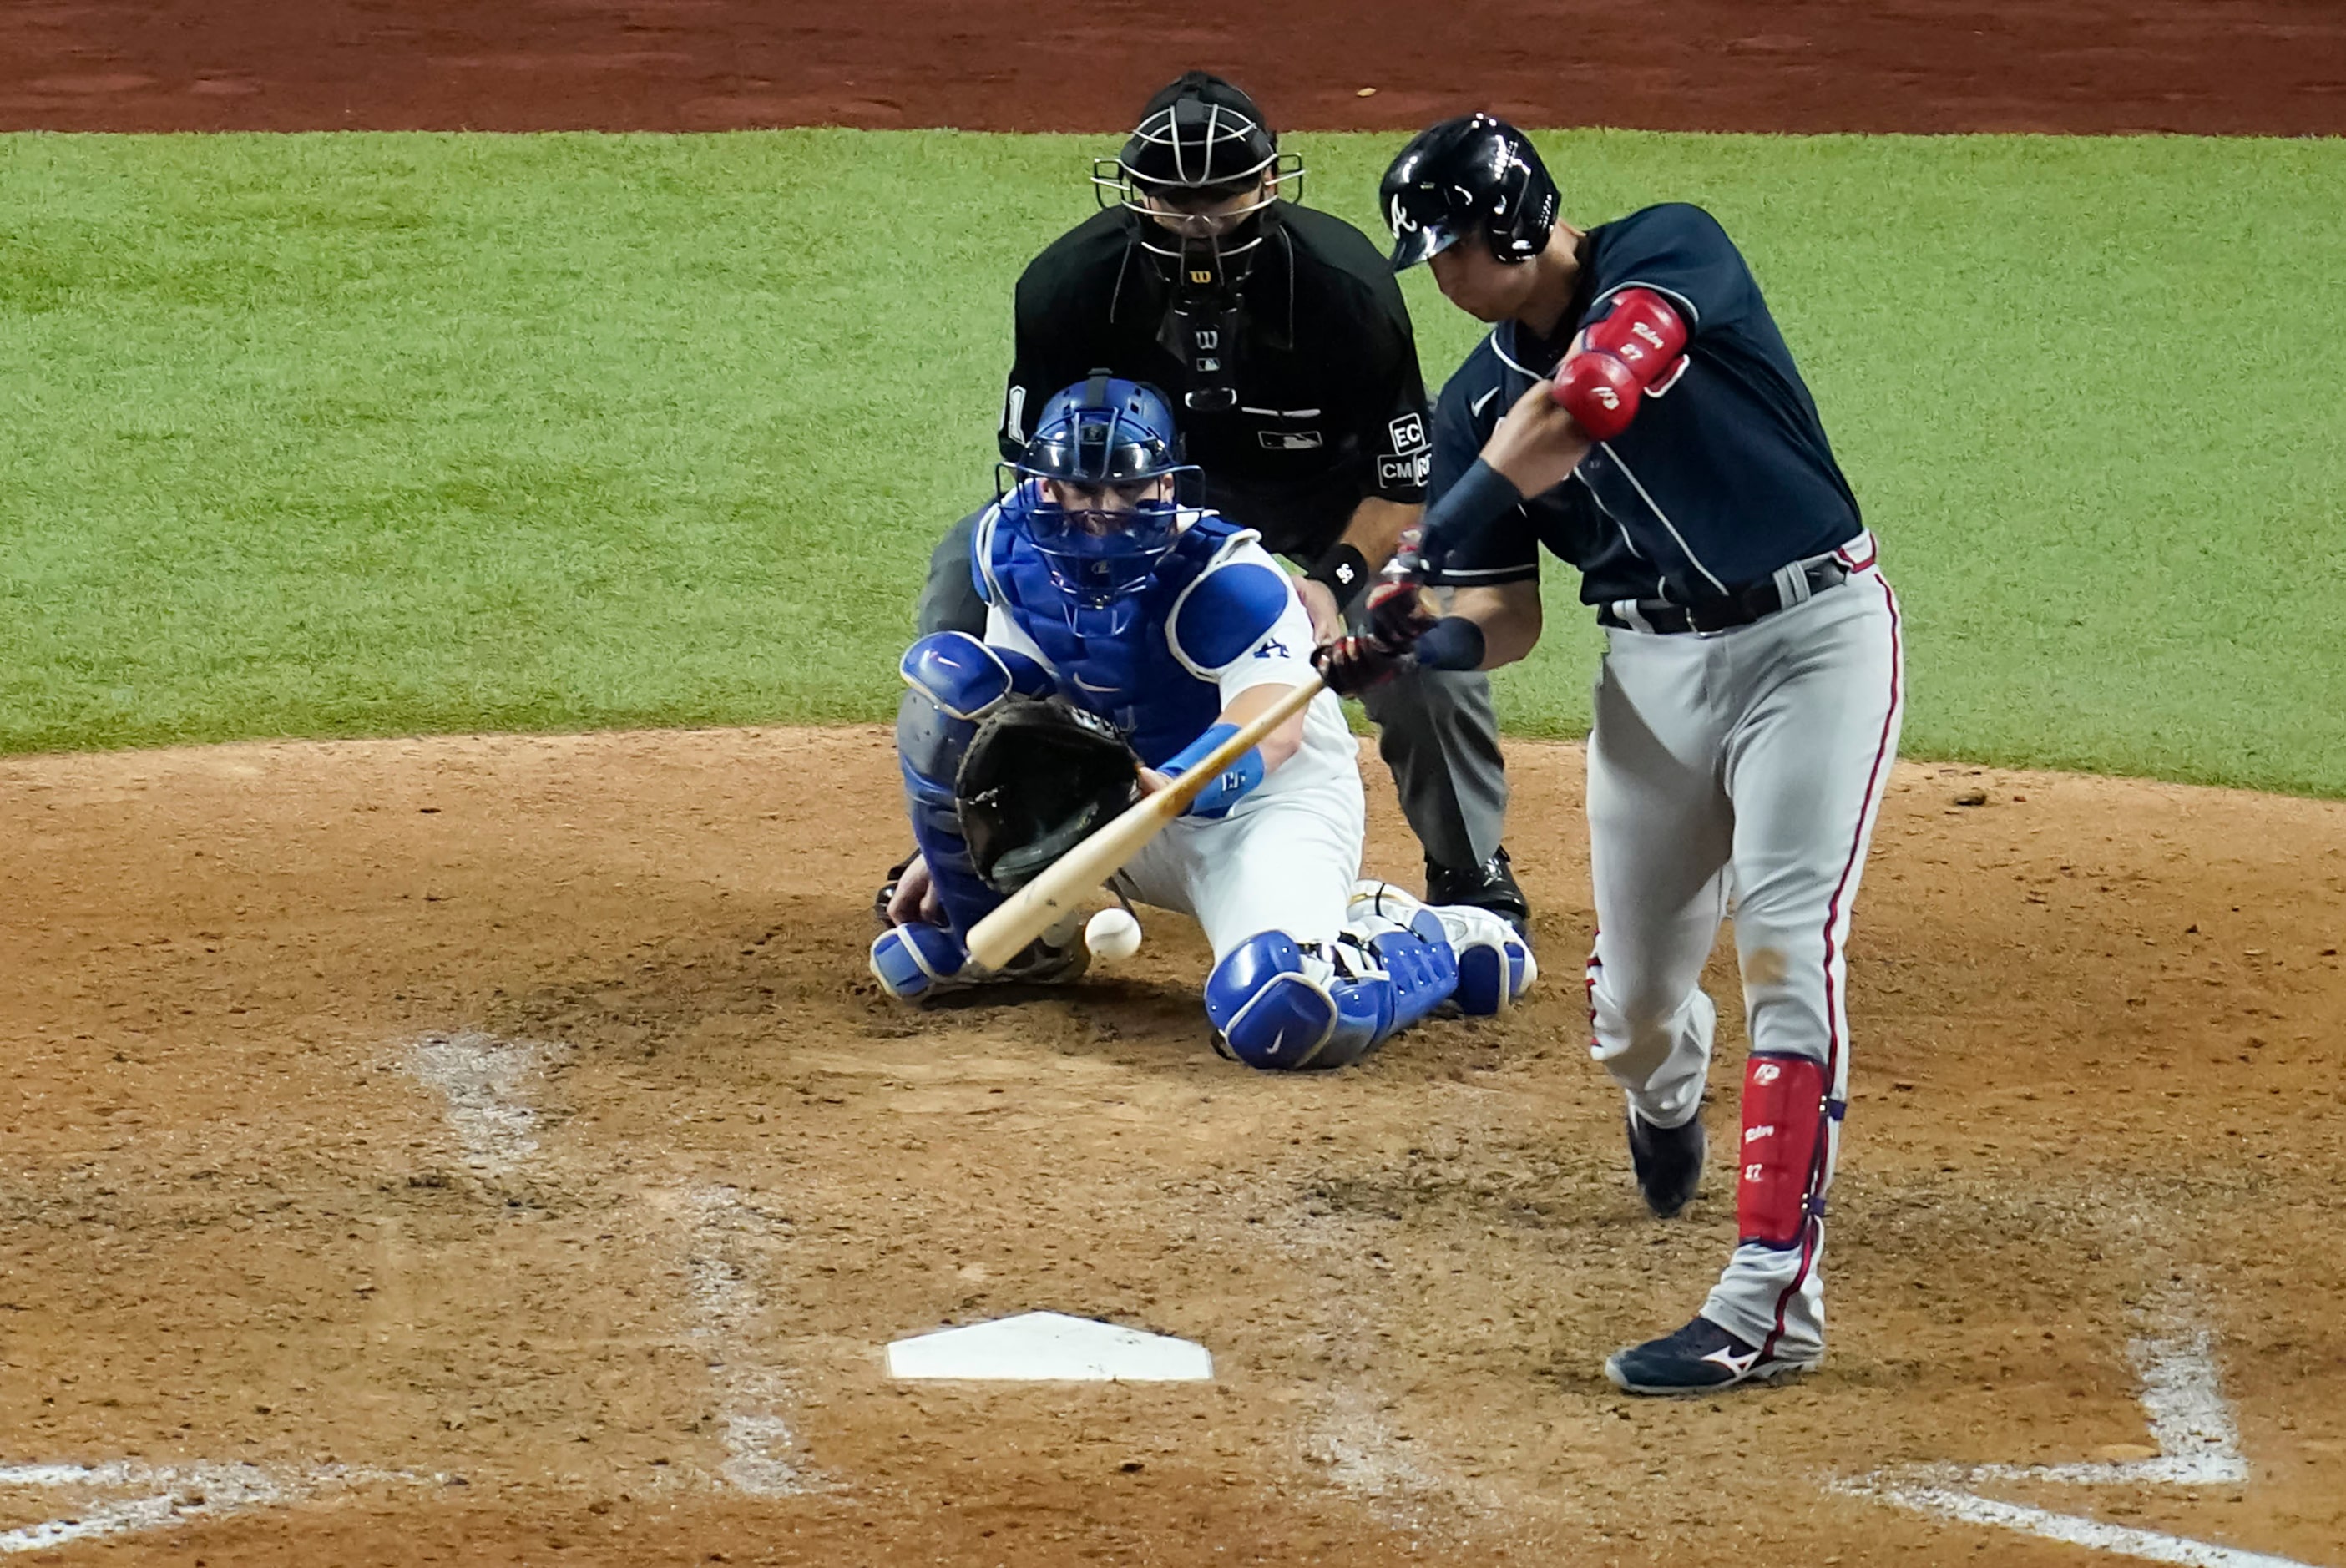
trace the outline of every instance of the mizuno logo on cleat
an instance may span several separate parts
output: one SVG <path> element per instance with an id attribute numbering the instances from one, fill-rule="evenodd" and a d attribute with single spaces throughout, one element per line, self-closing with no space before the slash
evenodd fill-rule
<path id="1" fill-rule="evenodd" d="M 1704 1362 L 1719 1364 L 1739 1380 L 1746 1376 L 1758 1359 L 1760 1352 L 1757 1349 L 1739 1356 L 1730 1349 L 1723 1347 L 1701 1358 Z"/>

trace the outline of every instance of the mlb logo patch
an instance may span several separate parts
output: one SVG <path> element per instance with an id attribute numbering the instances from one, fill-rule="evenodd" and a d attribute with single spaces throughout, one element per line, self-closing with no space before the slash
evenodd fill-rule
<path id="1" fill-rule="evenodd" d="M 1265 430 L 1259 432 L 1260 443 L 1266 449 L 1277 451 L 1300 451 L 1318 449 L 1323 445 L 1321 433 L 1315 430 L 1287 432 Z"/>

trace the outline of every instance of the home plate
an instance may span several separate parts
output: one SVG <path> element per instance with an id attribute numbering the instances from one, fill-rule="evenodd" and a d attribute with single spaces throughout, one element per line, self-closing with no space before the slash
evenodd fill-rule
<path id="1" fill-rule="evenodd" d="M 888 1375 L 900 1380 L 1174 1381 L 1212 1380 L 1211 1355 L 1203 1346 L 1181 1339 L 1048 1311 L 1035 1311 L 1007 1319 L 949 1329 L 890 1343 L 887 1349 Z"/>

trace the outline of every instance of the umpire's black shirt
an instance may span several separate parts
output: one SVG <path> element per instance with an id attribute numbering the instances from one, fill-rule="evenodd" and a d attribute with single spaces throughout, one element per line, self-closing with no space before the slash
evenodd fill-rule
<path id="1" fill-rule="evenodd" d="M 1714 218 L 1695 206 L 1665 203 L 1588 230 L 1582 239 L 1577 287 L 1551 341 L 1541 342 L 1513 322 L 1501 322 L 1444 385 L 1435 419 L 1432 489 L 1440 495 L 1471 466 L 1494 426 L 1536 376 L 1549 374 L 1577 331 L 1608 314 L 1618 292 L 1640 286 L 1668 299 L 1689 328 L 1688 370 L 1660 395 L 1648 395 L 1627 431 L 1596 448 L 1564 484 L 1524 502 L 1449 554 L 1440 579 L 1457 585 L 1494 585 L 1536 577 L 1540 545 L 1582 568 L 1585 604 L 1652 597 L 1687 605 L 1752 585 L 1789 564 L 1847 545 L 1863 527 L 1857 503 L 1831 450 L 1818 412 L 1745 260 Z"/>
<path id="2" fill-rule="evenodd" d="M 1138 244 L 1140 218 L 1121 209 L 1107 209 L 1061 237 L 1029 264 L 1015 290 L 1015 359 L 1006 391 L 1000 443 L 1005 457 L 1017 456 L 1047 398 L 1097 368 L 1157 385 L 1173 400 L 1188 458 L 1204 472 L 1207 504 L 1262 534 L 1269 548 L 1308 560 L 1335 541 L 1365 495 L 1413 505 L 1423 502 L 1429 458 L 1424 392 L 1410 321 L 1387 260 L 1356 228 L 1321 211 L 1280 201 L 1270 208 L 1245 282 L 1233 406 L 1222 410 L 1188 408 L 1183 398 L 1198 382 L 1187 361 L 1158 341 L 1170 294 L 1160 260 Z"/>

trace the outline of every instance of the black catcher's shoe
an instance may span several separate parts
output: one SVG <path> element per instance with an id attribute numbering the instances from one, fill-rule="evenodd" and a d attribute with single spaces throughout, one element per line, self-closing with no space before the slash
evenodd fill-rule
<path id="1" fill-rule="evenodd" d="M 1675 1218 L 1697 1194 L 1707 1153 L 1707 1137 L 1699 1112 L 1679 1128 L 1663 1129 L 1646 1122 L 1633 1110 L 1627 1113 L 1627 1140 L 1635 1178 L 1651 1211 L 1658 1218 Z"/>
<path id="2" fill-rule="evenodd" d="M 1768 1355 L 1699 1315 L 1675 1333 L 1615 1352 L 1605 1363 L 1605 1374 L 1616 1387 L 1633 1394 L 1671 1396 L 1712 1392 L 1749 1381 L 1768 1381 L 1811 1369 L 1818 1361 Z"/>
<path id="3" fill-rule="evenodd" d="M 1483 908 L 1501 916 L 1528 942 L 1530 911 L 1528 901 L 1513 875 L 1508 852 L 1502 847 L 1487 860 L 1477 866 L 1463 869 L 1442 866 L 1428 859 L 1426 903 L 1433 905 L 1469 905 Z"/>

